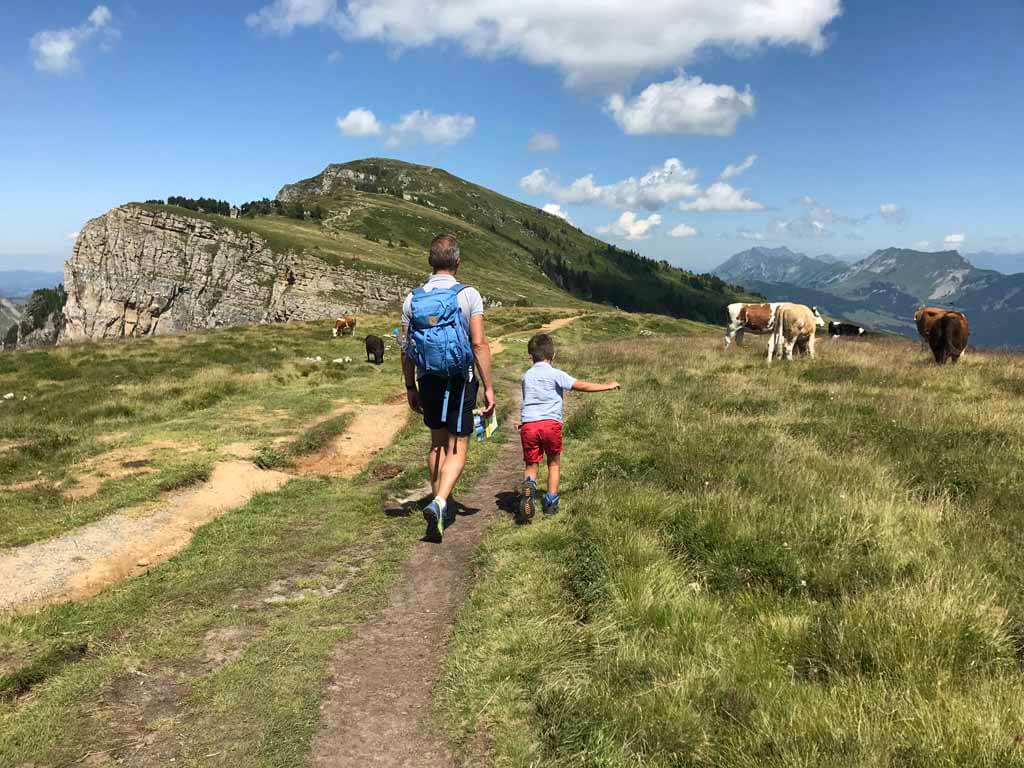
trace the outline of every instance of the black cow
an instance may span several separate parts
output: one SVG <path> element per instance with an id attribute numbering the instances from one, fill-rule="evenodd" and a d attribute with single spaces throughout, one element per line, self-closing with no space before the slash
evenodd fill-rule
<path id="1" fill-rule="evenodd" d="M 865 334 L 865 329 L 853 324 L 833 321 L 829 323 L 828 333 L 831 337 L 846 336 L 857 336 Z"/>
<path id="2" fill-rule="evenodd" d="M 382 364 L 384 359 L 384 353 L 385 347 L 383 339 L 375 335 L 368 335 L 365 340 L 365 345 L 367 356 L 367 362 L 372 362 L 378 365 Z"/>

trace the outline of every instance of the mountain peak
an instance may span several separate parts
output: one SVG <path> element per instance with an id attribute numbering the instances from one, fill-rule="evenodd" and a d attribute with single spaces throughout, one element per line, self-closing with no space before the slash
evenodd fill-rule
<path id="1" fill-rule="evenodd" d="M 805 254 L 793 251 L 785 246 L 772 247 L 756 246 L 745 251 L 739 252 L 713 270 L 713 274 L 717 275 L 723 279 L 740 284 L 752 282 L 789 283 L 796 285 L 808 285 L 834 273 L 838 268 L 833 263 L 809 257 Z"/>

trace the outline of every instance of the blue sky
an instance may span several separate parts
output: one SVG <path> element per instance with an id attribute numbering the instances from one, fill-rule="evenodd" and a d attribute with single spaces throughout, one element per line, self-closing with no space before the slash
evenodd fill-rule
<path id="1" fill-rule="evenodd" d="M 273 195 L 284 184 L 316 174 L 328 163 L 381 155 L 434 165 L 537 206 L 551 205 L 587 231 L 652 256 L 703 271 L 750 245 L 783 245 L 812 254 L 860 255 L 887 246 L 1024 252 L 1023 142 L 1024 2 L 1010 0 L 968 4 L 930 1 L 722 0 L 561 0 L 462 0 L 457 4 L 419 0 L 229 0 L 167 3 L 7 0 L 0 38 L 0 268 L 60 268 L 82 223 L 123 202 L 177 194 L 243 201 Z"/>

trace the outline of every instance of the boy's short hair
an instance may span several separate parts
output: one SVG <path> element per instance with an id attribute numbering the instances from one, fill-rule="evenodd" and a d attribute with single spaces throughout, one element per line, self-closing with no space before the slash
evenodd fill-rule
<path id="1" fill-rule="evenodd" d="M 528 341 L 528 352 L 533 362 L 550 361 L 553 359 L 555 352 L 555 346 L 553 340 L 548 334 L 542 333 L 537 333 Z"/>

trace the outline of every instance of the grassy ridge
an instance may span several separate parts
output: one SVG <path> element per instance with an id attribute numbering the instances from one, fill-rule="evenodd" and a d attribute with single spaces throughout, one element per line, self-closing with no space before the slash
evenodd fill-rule
<path id="1" fill-rule="evenodd" d="M 483 579 L 462 616 L 451 651 L 443 697 L 470 763 L 518 766 L 999 766 L 1024 764 L 1024 677 L 1021 673 L 1024 591 L 1021 577 L 1024 429 L 1018 406 L 1024 362 L 1014 357 L 973 355 L 956 369 L 936 369 L 911 345 L 881 342 L 822 345 L 822 360 L 766 369 L 758 351 L 726 356 L 708 339 L 655 339 L 630 343 L 588 344 L 562 356 L 564 367 L 588 378 L 619 378 L 622 393 L 578 401 L 569 420 L 562 519 L 522 529 L 505 526 L 486 544 Z"/>

